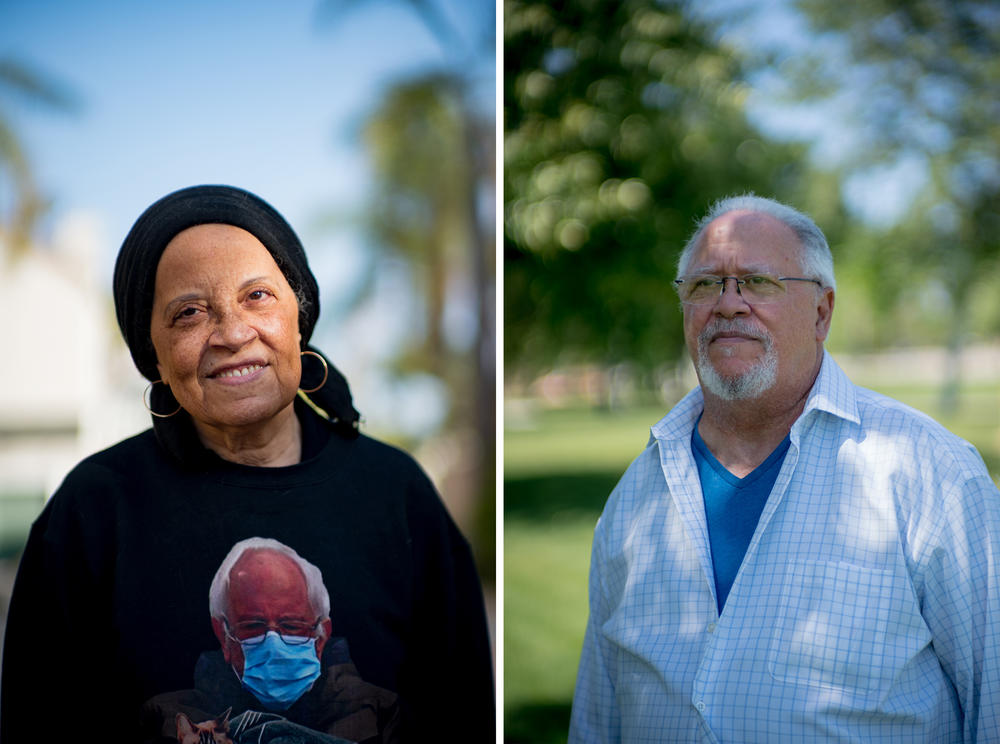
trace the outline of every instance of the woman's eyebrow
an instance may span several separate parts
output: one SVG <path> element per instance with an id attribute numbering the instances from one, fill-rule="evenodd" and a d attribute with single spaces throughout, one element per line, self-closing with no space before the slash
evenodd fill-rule
<path id="1" fill-rule="evenodd" d="M 202 295 L 196 292 L 189 292 L 177 296 L 171 299 L 164 304 L 164 312 L 166 315 L 170 315 L 173 309 L 177 306 L 200 298 Z"/>
<path id="2" fill-rule="evenodd" d="M 250 285 L 257 283 L 264 282 L 273 282 L 275 278 L 268 275 L 261 275 L 246 280 L 240 285 L 240 289 L 244 289 Z"/>

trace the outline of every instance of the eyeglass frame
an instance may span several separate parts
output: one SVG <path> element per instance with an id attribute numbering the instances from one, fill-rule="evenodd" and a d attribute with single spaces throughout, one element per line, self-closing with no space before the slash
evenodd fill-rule
<path id="1" fill-rule="evenodd" d="M 280 623 L 265 623 L 265 632 L 246 639 L 239 639 L 229 632 L 235 627 L 230 624 L 227 617 L 223 616 L 222 620 L 224 625 L 226 637 L 241 645 L 258 645 L 264 642 L 268 632 L 275 632 L 281 641 L 287 645 L 294 646 L 307 645 L 309 641 L 318 637 L 317 630 L 323 623 L 324 618 L 320 617 L 310 626 L 308 635 L 286 635 L 280 631 Z M 250 623 L 259 621 L 246 621 Z M 297 640 L 288 641 L 289 638 Z"/>
<path id="2" fill-rule="evenodd" d="M 697 276 L 704 277 L 717 277 L 713 284 L 720 285 L 719 295 L 713 299 L 715 303 L 724 295 L 726 287 L 726 280 L 731 278 L 735 281 L 737 295 L 748 304 L 761 304 L 759 300 L 752 301 L 743 296 L 740 285 L 745 285 L 747 277 L 761 276 L 770 277 L 770 275 L 760 272 L 750 272 L 741 276 L 732 275 L 698 274 L 689 276 L 689 278 Z M 787 276 L 772 277 L 778 281 L 802 281 L 816 283 L 821 289 L 824 285 L 822 281 L 814 278 Z M 712 304 L 713 300 L 707 300 L 703 302 L 694 302 L 681 298 L 682 304 L 696 305 L 707 305 Z M 685 278 L 673 279 L 676 292 L 680 293 L 680 286 L 690 280 Z M 763 304 L 769 304 L 766 300 Z"/>

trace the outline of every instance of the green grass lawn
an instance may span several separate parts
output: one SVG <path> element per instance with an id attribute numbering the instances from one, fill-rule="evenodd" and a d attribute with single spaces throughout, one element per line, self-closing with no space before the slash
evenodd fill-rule
<path id="1" fill-rule="evenodd" d="M 610 413 L 583 408 L 538 411 L 530 425 L 507 430 L 504 442 L 504 719 L 505 741 L 544 744 L 564 742 L 580 649 L 587 618 L 587 578 L 592 531 L 604 503 L 619 476 L 646 444 L 649 426 L 665 414 L 667 406 Z M 978 447 L 996 481 L 1000 484 L 1000 384 L 964 389 L 956 412 L 942 412 L 938 407 L 937 389 L 901 386 L 877 389 L 927 413 Z"/>
<path id="2" fill-rule="evenodd" d="M 608 495 L 624 470 L 646 444 L 649 426 L 665 413 L 658 408 L 611 413 L 582 408 L 539 412 L 533 427 L 507 431 L 504 442 L 504 726 L 506 741 L 539 744 L 565 742 L 577 664 L 587 618 L 587 577 L 593 529 Z"/>

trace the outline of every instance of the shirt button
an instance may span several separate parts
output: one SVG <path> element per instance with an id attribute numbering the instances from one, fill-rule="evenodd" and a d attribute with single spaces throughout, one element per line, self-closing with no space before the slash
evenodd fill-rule
<path id="1" fill-rule="evenodd" d="M 695 705 L 696 709 L 700 712 L 703 713 L 706 709 L 706 704 L 702 701 L 697 701 Z"/>
<path id="2" fill-rule="evenodd" d="M 715 622 L 710 622 L 707 626 L 707 632 L 710 633 L 714 633 L 716 629 L 717 625 Z"/>

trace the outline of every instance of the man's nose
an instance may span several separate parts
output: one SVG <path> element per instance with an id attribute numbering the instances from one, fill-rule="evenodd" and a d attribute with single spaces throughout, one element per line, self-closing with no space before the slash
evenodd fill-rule
<path id="1" fill-rule="evenodd" d="M 722 290 L 713 309 L 714 313 L 728 318 L 740 315 L 748 315 L 751 310 L 750 306 L 741 295 L 739 283 L 735 277 L 723 277 Z"/>

